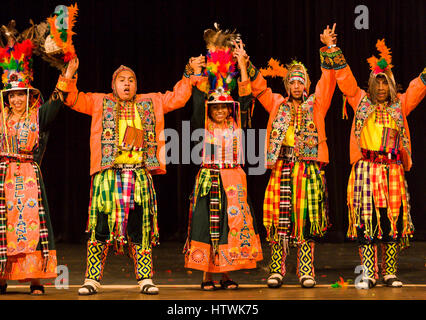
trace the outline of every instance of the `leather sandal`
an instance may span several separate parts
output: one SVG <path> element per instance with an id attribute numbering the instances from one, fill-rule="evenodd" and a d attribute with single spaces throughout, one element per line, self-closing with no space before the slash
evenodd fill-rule
<path id="1" fill-rule="evenodd" d="M 391 277 L 385 280 L 384 281 L 385 285 L 388 287 L 398 288 L 402 287 L 402 281 L 395 276 L 396 277 Z M 395 283 L 398 282 L 400 283 Z"/>
<path id="2" fill-rule="evenodd" d="M 217 289 L 212 280 L 208 281 L 206 281 L 201 283 L 201 289 L 205 291 L 213 291 Z M 207 287 L 212 287 L 210 288 L 205 288 Z"/>
<path id="3" fill-rule="evenodd" d="M 283 276 L 280 274 L 276 273 L 271 275 L 270 275 L 268 279 L 267 280 L 267 284 L 269 288 L 279 288 L 282 286 L 283 282 Z"/>
<path id="4" fill-rule="evenodd" d="M 44 286 L 42 285 L 30 285 L 30 294 L 33 295 L 37 296 L 45 294 Z M 39 291 L 43 292 L 41 294 L 39 293 L 35 293 L 35 291 Z"/>
<path id="5" fill-rule="evenodd" d="M 222 280 L 220 280 L 220 284 L 222 289 L 229 290 L 233 290 L 238 289 L 238 284 L 232 280 L 230 279 L 228 279 L 224 281 Z M 233 286 L 235 287 L 232 287 Z"/>
<path id="6" fill-rule="evenodd" d="M 158 288 L 153 284 L 146 284 L 144 285 L 143 285 L 140 292 L 144 294 L 151 295 L 156 295 L 160 292 L 158 290 L 152 291 L 148 290 L 151 288 Z"/>
<path id="7" fill-rule="evenodd" d="M 316 284 L 316 283 L 315 279 L 311 276 L 304 276 L 300 279 L 300 283 L 303 288 L 313 288 Z"/>
<path id="8" fill-rule="evenodd" d="M 87 284 L 82 286 L 81 286 L 77 293 L 80 295 L 93 295 L 97 293 L 97 291 L 95 287 L 91 285 Z M 80 290 L 81 289 L 86 289 L 87 291 L 88 292 L 84 292 Z"/>

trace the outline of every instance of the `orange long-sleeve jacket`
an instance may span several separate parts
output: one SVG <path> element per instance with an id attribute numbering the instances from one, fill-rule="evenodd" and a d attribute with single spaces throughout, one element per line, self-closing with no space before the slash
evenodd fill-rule
<path id="1" fill-rule="evenodd" d="M 368 117 L 361 115 L 369 112 L 361 109 L 366 108 L 362 102 L 364 100 L 371 104 L 368 98 L 367 93 L 358 86 L 355 78 L 349 66 L 345 63 L 345 67 L 335 70 L 336 74 L 337 83 L 343 94 L 347 97 L 347 101 L 352 107 L 355 114 L 352 125 L 350 140 L 350 164 L 355 163 L 362 158 L 361 147 L 360 149 L 359 139 L 355 133 L 356 130 L 361 131 Z M 401 105 L 394 108 L 396 115 L 400 115 L 403 122 L 404 133 L 402 133 L 406 138 L 407 142 L 404 147 L 402 138 L 400 142 L 400 149 L 405 170 L 409 171 L 412 165 L 411 152 L 411 142 L 409 128 L 406 117 L 410 114 L 426 95 L 426 69 L 424 69 L 420 76 L 411 81 L 405 93 L 401 94 L 397 94 L 398 102 Z"/>
<path id="2" fill-rule="evenodd" d="M 113 105 L 116 101 L 112 93 L 89 93 L 79 92 L 76 85 L 78 79 L 67 79 L 60 76 L 57 86 L 61 91 L 68 93 L 65 104 L 69 106 L 74 110 L 92 116 L 91 126 L 90 145 L 91 154 L 90 157 L 90 174 L 92 175 L 100 171 L 112 167 L 117 147 L 114 143 L 110 143 L 110 148 L 105 147 L 106 123 L 109 117 L 115 117 L 118 115 L 110 108 L 111 112 L 107 111 L 108 107 L 106 104 Z M 185 76 L 174 86 L 173 91 L 168 91 L 165 93 L 159 93 L 137 94 L 135 100 L 136 104 L 141 103 L 152 106 L 153 114 L 155 121 L 155 153 L 152 157 L 154 164 L 146 164 L 147 169 L 153 174 L 166 174 L 165 153 L 164 147 L 165 143 L 164 131 L 164 114 L 185 106 L 192 93 L 192 86 L 196 84 L 201 77 L 192 75 L 190 76 Z"/>
<path id="3" fill-rule="evenodd" d="M 325 163 L 329 163 L 329 158 L 328 147 L 326 141 L 327 139 L 325 129 L 325 116 L 330 106 L 336 83 L 335 74 L 333 68 L 333 63 L 330 61 L 326 61 L 321 57 L 327 48 L 321 48 L 320 52 L 321 60 L 321 65 L 322 75 L 316 86 L 315 91 L 310 97 L 313 101 L 312 117 L 318 136 L 318 149 L 317 156 L 314 160 Z M 255 96 L 270 115 L 267 126 L 267 131 L 265 145 L 265 150 L 266 164 L 268 168 L 273 168 L 275 161 L 271 161 L 270 157 L 267 156 L 270 151 L 270 136 L 273 124 L 276 119 L 281 105 L 287 103 L 289 97 L 283 97 L 281 94 L 275 93 L 268 87 L 266 81 L 258 70 L 249 64 L 248 70 L 251 81 L 251 87 L 254 98 Z"/>

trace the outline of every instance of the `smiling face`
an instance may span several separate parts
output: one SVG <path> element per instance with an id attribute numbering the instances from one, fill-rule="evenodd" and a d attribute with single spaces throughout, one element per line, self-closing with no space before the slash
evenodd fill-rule
<path id="1" fill-rule="evenodd" d="M 130 100 L 135 96 L 136 92 L 136 79 L 133 73 L 129 71 L 125 70 L 120 72 L 117 76 L 115 81 L 115 85 L 116 91 L 118 96 L 121 100 L 126 101 Z"/>
<path id="2" fill-rule="evenodd" d="M 9 91 L 8 97 L 9 103 L 14 113 L 22 114 L 26 109 L 27 103 L 27 91 L 25 90 L 14 90 L 10 92 Z"/>
<path id="3" fill-rule="evenodd" d="M 209 115 L 212 120 L 217 124 L 221 124 L 227 119 L 230 114 L 230 105 L 225 103 L 221 103 L 219 104 L 213 104 L 209 106 Z"/>

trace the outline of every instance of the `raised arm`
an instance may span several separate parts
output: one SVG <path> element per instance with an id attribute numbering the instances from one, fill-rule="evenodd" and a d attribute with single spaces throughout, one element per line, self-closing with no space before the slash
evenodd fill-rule
<path id="1" fill-rule="evenodd" d="M 238 82 L 238 98 L 240 105 L 242 116 L 245 115 L 245 118 L 247 118 L 247 113 L 250 110 L 253 103 L 253 97 L 251 87 L 251 83 L 247 71 L 248 57 L 243 47 L 244 45 L 240 40 L 238 43 L 234 41 L 235 48 L 233 54 L 238 63 L 238 67 L 240 71 L 240 78 Z"/>
<path id="2" fill-rule="evenodd" d="M 69 62 L 67 69 L 64 75 L 60 75 L 58 82 L 56 87 L 63 92 L 64 96 L 64 103 L 68 106 L 77 111 L 90 115 L 92 115 L 93 111 L 94 102 L 93 101 L 93 93 L 87 93 L 79 92 L 76 85 L 77 83 L 77 72 L 79 63 L 78 58 L 75 58 Z"/>
<path id="3" fill-rule="evenodd" d="M 337 82 L 340 90 L 346 97 L 348 102 L 352 107 L 355 110 L 366 93 L 358 85 L 356 80 L 351 71 L 351 70 L 346 61 L 341 50 L 336 46 L 337 36 L 334 31 L 335 31 L 336 23 L 331 30 L 328 26 L 320 36 L 320 41 L 327 46 L 320 49 L 321 67 L 322 69 L 330 70 L 334 69 Z"/>
<path id="4" fill-rule="evenodd" d="M 192 92 L 192 87 L 200 81 L 202 81 L 203 77 L 201 77 L 201 70 L 203 63 L 203 55 L 195 58 L 194 57 L 189 60 L 189 64 L 186 69 L 184 75 L 181 80 L 177 82 L 172 91 L 167 91 L 166 93 L 160 94 L 160 99 L 162 104 L 163 112 L 166 113 L 184 107 L 187 102 L 191 96 Z"/>
<path id="5" fill-rule="evenodd" d="M 241 71 L 241 78 L 243 84 L 245 79 L 250 80 L 250 90 L 253 97 L 258 99 L 264 108 L 270 113 L 275 107 L 283 102 L 284 98 L 282 95 L 273 93 L 271 89 L 267 85 L 267 83 L 257 68 L 250 62 L 246 52 L 245 51 L 243 42 L 235 43 L 234 55 L 235 54 L 238 60 L 239 57 L 245 57 L 245 63 L 238 63 Z M 244 90 L 247 86 L 239 87 L 239 91 Z"/>
<path id="6" fill-rule="evenodd" d="M 425 96 L 426 94 L 426 67 L 421 74 L 416 78 L 411 81 L 405 93 L 398 95 L 398 96 L 401 101 L 402 109 L 406 116 L 413 111 Z"/>
<path id="7" fill-rule="evenodd" d="M 339 67 L 344 67 L 345 60 L 339 60 L 339 55 L 341 55 L 341 50 L 336 48 L 337 36 L 334 32 L 336 25 L 335 23 L 331 30 L 328 25 L 327 27 L 320 36 L 321 41 L 327 46 L 320 49 L 321 67 L 322 75 L 315 88 L 315 108 L 325 117 L 330 106 L 336 85 L 336 78 L 333 66 L 328 59 L 324 59 L 326 54 L 334 53 L 336 58 L 334 59 Z"/>

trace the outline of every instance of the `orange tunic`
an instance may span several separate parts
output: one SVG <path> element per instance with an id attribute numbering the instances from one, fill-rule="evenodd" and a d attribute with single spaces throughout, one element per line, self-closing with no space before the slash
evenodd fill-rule
<path id="1" fill-rule="evenodd" d="M 426 77 L 420 76 L 411 81 L 405 93 L 396 95 L 401 105 L 401 111 L 405 129 L 408 139 L 408 152 L 403 148 L 399 147 L 402 155 L 404 170 L 409 171 L 412 165 L 412 160 L 410 155 L 411 151 L 411 142 L 408 124 L 406 118 L 415 107 L 419 104 L 426 94 Z M 335 71 L 336 73 L 337 84 L 344 95 L 346 95 L 348 103 L 351 105 L 355 113 L 357 112 L 361 101 L 366 95 L 367 93 L 358 86 L 350 68 L 347 64 L 345 67 Z M 351 130 L 350 143 L 350 162 L 351 164 L 355 163 L 362 158 L 362 156 L 359 142 L 355 135 L 355 127 L 356 117 L 354 117 Z"/>
<path id="2" fill-rule="evenodd" d="M 314 93 L 315 97 L 313 109 L 313 118 L 318 134 L 318 154 L 317 161 L 327 163 L 329 162 L 328 147 L 326 141 L 327 139 L 325 129 L 325 116 L 330 106 L 336 83 L 334 72 L 332 69 L 326 69 L 322 67 L 322 75 L 316 86 Z M 257 77 L 251 81 L 252 92 L 254 97 L 256 97 L 270 115 L 268 120 L 265 147 L 265 157 L 266 157 L 269 145 L 269 139 L 272 128 L 272 125 L 278 113 L 280 105 L 287 103 L 288 97 L 284 98 L 281 94 L 273 93 L 271 89 L 267 86 L 267 82 L 259 72 Z M 269 165 L 268 167 L 272 168 L 273 166 Z"/>
<path id="3" fill-rule="evenodd" d="M 102 130 L 103 108 L 103 101 L 105 97 L 114 100 L 113 93 L 87 93 L 79 92 L 76 86 L 77 79 L 67 79 L 60 76 L 57 86 L 60 90 L 68 93 L 65 104 L 77 111 L 92 116 L 90 143 L 91 157 L 90 174 L 92 175 L 106 168 L 101 168 L 102 153 L 101 142 Z M 153 174 L 166 174 L 165 159 L 165 152 L 164 147 L 165 143 L 164 134 L 164 114 L 177 109 L 184 107 L 191 95 L 193 86 L 203 77 L 195 76 L 188 77 L 183 77 L 175 86 L 172 91 L 168 91 L 164 93 L 137 94 L 134 102 L 145 101 L 152 101 L 156 124 L 155 126 L 157 149 L 156 157 L 160 166 L 149 173 Z"/>

